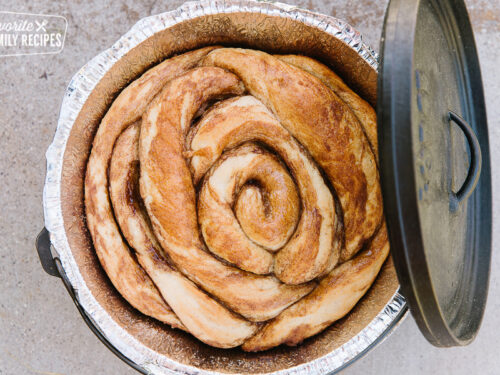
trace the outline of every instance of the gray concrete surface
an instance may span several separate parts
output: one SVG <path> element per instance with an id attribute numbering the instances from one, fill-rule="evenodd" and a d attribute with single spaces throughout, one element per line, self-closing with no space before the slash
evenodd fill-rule
<path id="1" fill-rule="evenodd" d="M 43 225 L 42 195 L 45 173 L 45 151 L 53 136 L 63 93 L 72 75 L 93 56 L 108 47 L 142 17 L 172 9 L 183 1 L 142 1 L 124 0 L 109 4 L 96 0 L 49 1 L 0 0 L 0 10 L 63 15 L 69 22 L 66 45 L 62 53 L 54 56 L 0 57 L 0 305 L 0 374 L 88 375 L 93 374 L 131 374 L 135 373 L 107 350 L 84 325 L 60 281 L 45 274 L 41 268 L 34 249 L 34 238 Z M 489 300 L 482 328 L 475 342 L 467 348 L 437 349 L 427 343 L 410 317 L 382 345 L 342 373 L 347 375 L 362 374 L 500 374 L 499 342 L 500 308 L 500 226 L 495 220 L 493 261 Z M 497 203 L 500 197 L 500 115 L 500 2 L 485 0 L 467 0 L 473 23 L 480 56 L 486 95 L 492 148 L 493 186 Z M 310 9 L 343 18 L 361 31 L 371 45 L 377 49 L 386 1 L 364 0 L 358 2 L 346 0 L 296 0 L 291 2 Z M 500 204 L 494 206 L 495 219 L 500 217 Z"/>

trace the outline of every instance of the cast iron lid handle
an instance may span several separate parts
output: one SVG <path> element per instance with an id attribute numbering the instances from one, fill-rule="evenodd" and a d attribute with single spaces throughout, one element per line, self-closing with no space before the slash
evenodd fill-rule
<path id="1" fill-rule="evenodd" d="M 462 186 L 457 193 L 451 192 L 450 203 L 450 208 L 453 212 L 457 208 L 459 203 L 467 199 L 472 193 L 476 187 L 480 176 L 482 164 L 481 148 L 478 140 L 473 130 L 465 120 L 454 112 L 450 110 L 448 119 L 458 125 L 463 132 L 467 140 L 470 151 L 470 166 L 465 180 Z"/>
<path id="2" fill-rule="evenodd" d="M 50 234 L 45 227 L 44 227 L 37 237 L 36 242 L 37 251 L 43 268 L 49 275 L 59 277 L 62 279 L 64 285 L 72 299 L 82 318 L 90 329 L 105 346 L 124 362 L 142 374 L 148 374 L 143 369 L 138 366 L 112 345 L 111 343 L 97 327 L 92 319 L 83 308 L 79 302 L 75 291 L 67 277 L 60 260 L 58 257 L 53 257 L 51 250 Z"/>

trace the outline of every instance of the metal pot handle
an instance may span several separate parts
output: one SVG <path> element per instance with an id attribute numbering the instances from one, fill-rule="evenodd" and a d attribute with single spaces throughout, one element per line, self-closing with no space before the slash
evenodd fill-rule
<path id="1" fill-rule="evenodd" d="M 61 278 L 65 287 L 84 321 L 90 329 L 105 346 L 124 362 L 142 374 L 148 375 L 148 372 L 141 368 L 124 355 L 117 349 L 111 343 L 98 328 L 93 320 L 87 313 L 79 302 L 74 289 L 68 279 L 59 258 L 53 256 L 51 250 L 50 235 L 46 228 L 44 227 L 37 237 L 36 240 L 36 246 L 42 267 L 49 275 Z"/>
<path id="2" fill-rule="evenodd" d="M 49 233 L 45 227 L 44 227 L 38 235 L 36 239 L 36 247 L 41 264 L 45 272 L 52 276 L 61 277 L 56 265 L 55 259 L 52 255 L 51 248 L 50 237 Z"/>

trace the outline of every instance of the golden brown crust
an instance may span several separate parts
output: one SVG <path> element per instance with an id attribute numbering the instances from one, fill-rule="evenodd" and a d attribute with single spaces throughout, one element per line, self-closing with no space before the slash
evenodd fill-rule
<path id="1" fill-rule="evenodd" d="M 310 74 L 261 51 L 247 50 L 231 48 L 224 48 L 210 52 L 201 63 L 207 66 L 218 66 L 234 73 L 243 81 L 248 92 L 263 102 L 276 116 L 281 123 L 309 152 L 316 162 L 320 165 L 335 189 L 341 203 L 344 215 L 345 237 L 345 245 L 341 256 L 345 260 L 351 258 L 374 233 L 381 223 L 382 213 L 382 200 L 377 167 L 373 153 L 359 123 L 347 105 L 334 93 L 318 79 Z"/>
<path id="2" fill-rule="evenodd" d="M 187 279 L 171 265 L 158 243 L 151 229 L 139 192 L 139 157 L 138 153 L 139 123 L 135 123 L 125 130 L 118 139 L 115 145 L 110 166 L 110 193 L 114 212 L 123 234 L 127 241 L 135 251 L 139 262 L 149 275 L 164 299 L 173 309 L 176 314 L 168 324 L 174 327 L 180 328 L 189 332 L 202 341 L 215 347 L 228 348 L 240 345 L 256 332 L 257 326 L 235 315 L 203 292 L 193 283 Z"/>
<path id="3" fill-rule="evenodd" d="M 375 279 L 389 252 L 389 245 L 386 228 L 384 224 L 369 245 L 353 259 L 342 264 L 323 278 L 315 290 L 285 311 L 262 328 L 258 333 L 243 344 L 243 349 L 247 351 L 262 351 L 284 343 L 288 345 L 297 345 L 307 338 L 321 331 L 335 321 L 346 315 L 366 292 Z"/>
<path id="4" fill-rule="evenodd" d="M 232 93 L 237 94 L 243 93 L 243 88 L 237 77 L 220 68 L 207 67 L 194 69 L 177 79 L 171 81 L 153 103 L 143 118 L 140 141 L 141 177 L 141 192 L 158 240 L 180 271 L 222 301 L 233 310 L 253 321 L 262 321 L 278 315 L 281 311 L 311 291 L 314 285 L 306 284 L 295 286 L 284 285 L 274 278 L 253 275 L 222 263 L 207 253 L 200 238 L 197 221 L 195 192 L 190 172 L 183 155 L 183 144 L 192 119 L 202 104 L 211 99 Z M 169 189 L 161 189 L 167 182 Z"/>
<path id="5" fill-rule="evenodd" d="M 378 160 L 377 118 L 375 111 L 370 104 L 361 98 L 345 84 L 342 79 L 325 65 L 309 57 L 300 55 L 276 55 L 277 58 L 289 64 L 297 67 L 313 75 L 319 79 L 337 95 L 343 100 L 352 111 L 359 121 L 369 141 L 375 156 Z"/>
<path id="6" fill-rule="evenodd" d="M 140 196 L 138 192 L 139 165 L 138 160 L 137 145 L 138 131 L 140 123 L 138 122 L 133 124 L 122 133 L 115 144 L 109 170 L 109 188 L 114 213 L 124 237 L 133 249 L 140 265 L 153 280 L 155 290 L 159 285 L 154 280 L 154 274 L 150 270 L 161 269 L 172 270 L 162 255 L 150 230 L 145 217 Z M 173 311 L 172 311 L 169 320 L 164 322 L 176 328 L 186 329 Z M 155 315 L 163 314 L 161 308 Z M 162 295 L 162 289 L 157 291 Z M 155 304 L 150 309 L 155 309 Z"/>
<path id="7" fill-rule="evenodd" d="M 123 240 L 113 216 L 109 200 L 107 171 L 115 141 L 123 130 L 129 125 L 138 120 L 151 100 L 164 85 L 168 81 L 191 68 L 205 55 L 214 48 L 208 47 L 167 60 L 147 72 L 124 90 L 114 102 L 103 119 L 94 139 L 93 148 L 87 166 L 87 172 L 85 182 L 85 202 L 87 218 L 87 224 L 93 239 L 95 249 L 101 263 L 111 281 L 125 299 L 141 312 L 165 322 L 173 322 L 173 316 L 171 310 L 161 297 L 158 291 L 147 275 L 134 259 L 127 245 Z"/>
<path id="8" fill-rule="evenodd" d="M 260 101 L 249 95 L 225 101 L 204 116 L 198 125 L 194 128 L 189 150 L 191 168 L 195 177 L 205 174 L 209 166 L 213 164 L 226 149 L 230 149 L 249 141 L 257 141 L 273 148 L 290 170 L 296 182 L 301 200 L 301 213 L 297 221 L 290 224 L 295 228 L 293 236 L 281 248 L 275 257 L 274 272 L 281 281 L 291 284 L 298 284 L 309 281 L 330 270 L 338 259 L 341 242 L 341 238 L 335 236 L 334 229 L 337 219 L 332 195 L 315 164 L 303 149 Z M 200 223 L 204 228 L 203 217 L 200 213 Z M 287 203 L 294 205 L 294 201 Z M 252 204 L 246 201 L 245 205 Z M 200 198 L 200 202 L 206 201 Z"/>
<path id="9" fill-rule="evenodd" d="M 228 348 L 241 345 L 247 351 L 264 350 L 283 343 L 294 345 L 317 333 L 348 312 L 371 285 L 388 253 L 388 245 L 384 227 L 377 232 L 383 218 L 376 162 L 365 132 L 373 144 L 374 118 L 367 105 L 325 66 L 302 56 L 273 56 L 257 51 L 228 48 L 208 48 L 191 52 L 165 61 L 131 84 L 118 96 L 99 127 L 87 168 L 85 188 L 87 218 L 97 254 L 110 279 L 122 295 L 142 312 L 189 332 L 212 347 Z"/>
<path id="10" fill-rule="evenodd" d="M 260 229 L 249 221 L 243 228 L 242 220 L 238 220 L 232 209 L 235 204 L 239 207 L 240 212 L 255 207 L 254 200 L 242 195 L 249 191 L 240 192 L 242 187 L 253 188 L 260 197 L 266 192 L 270 195 L 275 195 L 267 205 L 267 211 L 274 213 L 282 213 L 285 220 L 291 217 L 286 215 L 288 210 L 295 210 L 298 216 L 298 197 L 292 180 L 288 175 L 283 165 L 270 153 L 255 144 L 249 143 L 243 145 L 224 154 L 206 176 L 200 190 L 198 202 L 198 218 L 203 237 L 210 251 L 241 269 L 258 274 L 270 274 L 273 270 L 274 257 L 271 252 L 257 244 L 253 233 Z M 247 185 L 248 181 L 262 186 L 258 189 L 256 185 Z M 280 230 L 285 231 L 287 226 L 281 226 Z M 285 204 L 289 200 L 294 202 L 289 205 Z M 246 220 L 243 212 L 239 216 Z M 295 224 L 289 226 L 293 231 Z M 237 194 L 239 198 L 234 202 Z M 223 185 L 224 189 L 219 188 Z"/>

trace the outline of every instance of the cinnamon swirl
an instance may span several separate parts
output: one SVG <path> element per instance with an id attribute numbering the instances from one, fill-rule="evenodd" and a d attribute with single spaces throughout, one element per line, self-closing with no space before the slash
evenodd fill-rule
<path id="1" fill-rule="evenodd" d="M 99 260 L 112 283 L 125 299 L 138 310 L 175 328 L 183 329 L 209 345 L 222 348 L 240 347 L 247 351 L 265 350 L 281 344 L 295 345 L 317 333 L 348 313 L 373 283 L 389 252 L 378 179 L 376 117 L 373 109 L 328 68 L 315 60 L 301 56 L 273 56 L 260 51 L 231 48 L 207 47 L 168 59 L 145 73 L 122 91 L 103 118 L 95 136 L 85 178 L 85 202 L 88 226 Z"/>

